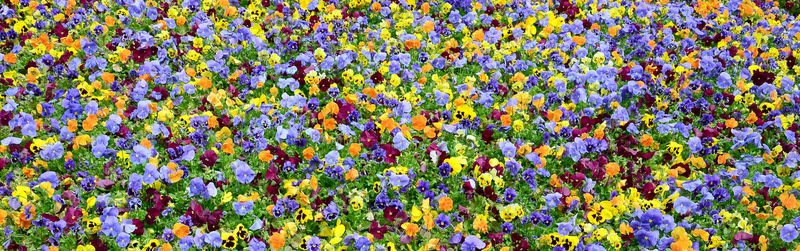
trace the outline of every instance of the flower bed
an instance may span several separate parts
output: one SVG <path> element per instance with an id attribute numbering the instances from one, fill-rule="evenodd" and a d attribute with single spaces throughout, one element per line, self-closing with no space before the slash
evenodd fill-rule
<path id="1" fill-rule="evenodd" d="M 73 0 L 38 1 L 10 0 L 0 9 L 0 83 L 2 87 L 0 121 L 0 225 L 4 250 L 216 250 L 593 250 L 798 250 L 800 178 L 797 138 L 800 91 L 795 84 L 800 50 L 800 24 L 791 3 L 754 0 L 638 1 L 386 0 L 213 1 Z"/>

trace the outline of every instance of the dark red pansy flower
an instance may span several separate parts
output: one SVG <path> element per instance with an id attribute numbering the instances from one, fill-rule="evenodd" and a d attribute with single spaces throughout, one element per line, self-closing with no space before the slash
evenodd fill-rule
<path id="1" fill-rule="evenodd" d="M 2 124 L 4 126 L 8 126 L 9 122 L 13 119 L 14 114 L 15 113 L 3 110 L 1 111 L 0 112 L 0 124 Z"/>
<path id="2" fill-rule="evenodd" d="M 508 114 L 506 113 L 508 112 L 497 110 L 499 109 L 493 109 L 489 116 L 487 117 L 490 119 L 498 121 L 501 120 L 502 115 Z"/>
<path id="3" fill-rule="evenodd" d="M 138 235 L 143 235 L 144 233 L 144 222 L 138 219 L 132 219 L 133 224 L 136 226 L 136 230 L 133 231 L 133 234 Z"/>
<path id="4" fill-rule="evenodd" d="M 374 72 L 370 77 L 373 83 L 378 84 L 383 82 L 384 80 L 384 78 L 380 72 Z"/>
<path id="5" fill-rule="evenodd" d="M 487 198 L 492 201 L 496 201 L 498 199 L 498 195 L 497 195 L 492 187 L 481 187 L 479 186 L 476 190 L 477 193 L 482 196 Z"/>
<path id="6" fill-rule="evenodd" d="M 386 207 L 383 211 L 383 218 L 390 222 L 394 222 L 400 211 L 398 208 L 393 207 L 389 206 L 391 207 Z"/>
<path id="7" fill-rule="evenodd" d="M 160 94 L 161 95 L 154 95 L 150 97 L 155 101 L 160 101 L 166 99 L 168 96 L 169 98 L 169 93 L 166 88 L 165 88 L 161 86 L 157 86 L 153 88 L 153 92 Z"/>
<path id="8" fill-rule="evenodd" d="M 770 72 L 758 70 L 754 70 L 753 74 L 751 79 L 755 85 L 760 86 L 764 84 L 765 83 L 773 83 L 775 80 L 775 74 Z"/>
<path id="9" fill-rule="evenodd" d="M 468 181 L 464 181 L 462 184 L 462 191 L 465 195 L 467 200 L 471 200 L 473 196 L 475 189 L 472 183 Z"/>
<path id="10" fill-rule="evenodd" d="M 352 112 L 356 111 L 356 107 L 352 104 L 343 101 L 343 100 L 339 100 L 336 102 L 339 107 L 339 112 L 335 118 L 338 123 L 343 123 L 350 124 L 347 118 Z"/>
<path id="11" fill-rule="evenodd" d="M 220 223 L 222 216 L 222 210 L 214 210 L 216 211 L 212 212 L 208 218 L 207 225 L 208 230 L 210 231 L 214 231 L 220 228 Z"/>
<path id="12" fill-rule="evenodd" d="M 332 82 L 330 79 L 326 78 L 321 80 L 318 86 L 322 92 L 327 92 L 330 87 L 332 83 Z"/>
<path id="13" fill-rule="evenodd" d="M 60 38 L 66 37 L 68 34 L 68 29 L 65 28 L 62 23 L 57 23 L 54 27 L 52 31 L 52 34 L 57 36 Z"/>
<path id="14" fill-rule="evenodd" d="M 156 220 L 161 214 L 161 210 L 158 209 L 154 207 L 153 207 L 146 209 L 147 213 L 145 217 L 145 221 L 146 221 L 148 225 L 150 225 L 154 224 Z"/>
<path id="15" fill-rule="evenodd" d="M 210 167 L 214 165 L 217 161 L 217 155 L 214 151 L 210 150 L 206 150 L 200 157 L 201 162 L 202 162 L 205 167 Z"/>
<path id="16" fill-rule="evenodd" d="M 278 178 L 277 175 L 279 171 L 277 167 L 276 168 L 273 162 L 267 169 L 265 173 L 264 178 L 268 180 L 275 180 Z"/>
<path id="17" fill-rule="evenodd" d="M 47 219 L 52 222 L 55 222 L 60 220 L 60 218 L 54 215 L 48 214 L 44 213 L 46 214 L 42 214 L 42 217 Z"/>
<path id="18" fill-rule="evenodd" d="M 487 172 L 491 170 L 492 168 L 490 164 L 489 163 L 489 159 L 487 156 L 483 155 L 480 155 L 473 163 L 473 168 L 477 166 L 483 172 Z"/>
<path id="19" fill-rule="evenodd" d="M 481 138 L 484 142 L 489 143 L 490 143 L 494 140 L 493 139 L 494 130 L 487 128 L 481 133 Z"/>
<path id="20" fill-rule="evenodd" d="M 127 138 L 127 137 L 130 133 L 130 131 L 128 127 L 123 124 L 119 124 L 120 127 L 116 134 L 118 136 Z"/>
<path id="21" fill-rule="evenodd" d="M 386 225 L 381 225 L 376 221 L 372 221 L 371 225 L 370 226 L 369 231 L 376 239 L 380 240 L 384 238 L 384 234 L 388 231 Z"/>
<path id="22" fill-rule="evenodd" d="M 458 213 L 460 217 L 468 219 L 473 217 L 472 216 L 469 212 L 469 210 L 468 208 L 463 206 L 464 205 L 458 205 L 457 207 Z"/>
<path id="23" fill-rule="evenodd" d="M 184 215 L 188 216 L 192 218 L 192 222 L 196 224 L 201 225 L 205 224 L 210 214 L 208 210 L 202 208 L 202 206 L 195 200 L 194 200 L 190 202 L 190 206 L 189 207 Z"/>
<path id="24" fill-rule="evenodd" d="M 753 235 L 749 233 L 745 232 L 739 232 L 734 235 L 733 242 L 736 243 L 741 241 L 745 241 L 753 243 L 753 244 L 758 243 L 759 235 Z"/>
<path id="25" fill-rule="evenodd" d="M 499 245 L 503 243 L 503 237 L 504 233 L 500 232 L 499 233 L 489 234 L 488 233 L 488 237 L 490 241 L 493 245 Z"/>
<path id="26" fill-rule="evenodd" d="M 66 212 L 64 218 L 67 223 L 71 225 L 74 224 L 79 221 L 83 214 L 82 210 L 80 208 L 70 207 L 66 209 Z"/>
<path id="27" fill-rule="evenodd" d="M 654 191 L 656 187 L 656 185 L 655 184 L 651 182 L 647 182 L 642 188 L 642 196 L 648 200 L 652 200 L 655 196 L 656 195 Z"/>
<path id="28" fill-rule="evenodd" d="M 400 155 L 400 151 L 397 149 L 391 144 L 386 143 L 388 144 L 383 144 L 379 146 L 386 152 L 386 157 L 384 158 L 384 162 L 391 164 L 395 163 L 397 159 L 394 159 Z"/>
<path id="29" fill-rule="evenodd" d="M 152 50 L 149 48 L 139 49 L 135 48 L 131 50 L 132 52 L 132 59 L 137 63 L 141 64 L 145 62 L 152 54 Z"/>
<path id="30" fill-rule="evenodd" d="M 277 183 L 272 185 L 268 185 L 266 190 L 267 192 L 266 194 L 272 195 L 271 201 L 272 199 L 273 203 L 277 201 L 277 195 L 278 195 L 280 191 L 279 190 L 280 188 Z M 278 183 L 280 183 L 280 181 L 275 182 Z"/>
<path id="31" fill-rule="evenodd" d="M 333 199 L 333 197 L 329 196 L 326 198 L 324 198 L 318 197 L 311 202 L 311 206 L 313 210 L 317 210 L 322 206 L 328 205 Z M 312 194 L 312 195 L 308 197 L 314 197 L 315 194 Z"/>
<path id="32" fill-rule="evenodd" d="M 109 249 L 104 243 L 101 239 L 97 238 L 95 239 L 90 240 L 91 245 L 95 248 L 96 251 L 108 251 Z"/>
<path id="33" fill-rule="evenodd" d="M 231 117 L 226 114 L 222 115 L 223 116 L 218 117 L 218 122 L 221 126 L 226 127 L 231 127 L 232 125 Z"/>

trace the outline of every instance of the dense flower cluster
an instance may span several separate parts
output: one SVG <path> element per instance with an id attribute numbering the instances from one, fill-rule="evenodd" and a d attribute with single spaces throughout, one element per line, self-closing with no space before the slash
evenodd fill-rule
<path id="1" fill-rule="evenodd" d="M 168 0 L 7 0 L 0 9 L 0 187 L 0 243 L 5 250 L 243 250 L 593 250 L 798 250 L 800 176 L 798 140 L 800 93 L 795 77 L 800 71 L 800 22 L 771 0 L 447 0 L 426 2 L 422 0 Z"/>

